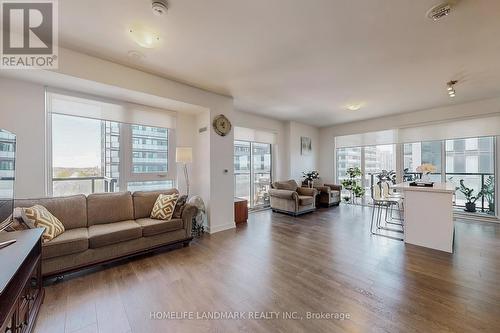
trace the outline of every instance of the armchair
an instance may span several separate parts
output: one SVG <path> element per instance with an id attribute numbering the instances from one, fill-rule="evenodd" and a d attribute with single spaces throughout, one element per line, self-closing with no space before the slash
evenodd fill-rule
<path id="1" fill-rule="evenodd" d="M 339 205 L 341 200 L 341 194 L 342 186 L 333 184 L 323 184 L 320 179 L 313 180 L 313 186 L 318 192 L 316 199 L 316 206 L 325 206 L 329 207 L 335 205 Z M 303 186 L 307 186 L 307 182 L 303 181 Z"/>
<path id="2" fill-rule="evenodd" d="M 299 187 L 295 181 L 295 180 L 281 181 L 273 182 L 272 187 L 269 191 L 270 201 L 271 207 L 273 211 L 281 212 L 295 216 L 314 211 L 316 208 L 316 200 L 317 190 L 314 188 L 307 188 Z"/>

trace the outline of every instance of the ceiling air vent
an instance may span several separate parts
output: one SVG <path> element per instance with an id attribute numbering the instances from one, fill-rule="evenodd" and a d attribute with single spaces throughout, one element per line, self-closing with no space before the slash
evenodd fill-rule
<path id="1" fill-rule="evenodd" d="M 434 6 L 427 12 L 427 17 L 433 20 L 433 21 L 437 21 L 450 14 L 451 10 L 452 10 L 452 6 L 449 2 L 445 2 Z"/>

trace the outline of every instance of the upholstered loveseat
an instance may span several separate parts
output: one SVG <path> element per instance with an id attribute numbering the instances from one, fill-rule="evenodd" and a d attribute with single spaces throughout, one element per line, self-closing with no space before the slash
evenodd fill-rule
<path id="1" fill-rule="evenodd" d="M 278 181 L 273 183 L 272 187 L 269 191 L 270 200 L 270 204 L 273 211 L 285 213 L 296 216 L 302 214 L 314 211 L 316 206 L 316 201 L 317 189 L 311 188 L 299 187 L 295 180 L 290 180 L 286 181 Z"/>
<path id="2" fill-rule="evenodd" d="M 22 199 L 15 202 L 16 207 L 29 207 L 37 204 L 45 207 L 51 213 L 61 221 L 65 228 L 65 232 L 42 245 L 42 275 L 47 276 L 55 276 L 90 266 L 145 252 L 176 243 L 182 243 L 187 246 L 192 238 L 191 234 L 192 220 L 197 211 L 196 207 L 186 204 L 179 219 L 175 217 L 168 221 L 151 219 L 150 214 L 153 206 L 159 194 L 166 194 L 179 193 L 174 189 L 165 191 L 108 193 L 36 199 Z"/>

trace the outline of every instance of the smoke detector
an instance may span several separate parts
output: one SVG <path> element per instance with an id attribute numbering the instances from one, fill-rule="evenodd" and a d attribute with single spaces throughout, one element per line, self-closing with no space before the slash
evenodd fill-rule
<path id="1" fill-rule="evenodd" d="M 427 13 L 427 17 L 433 20 L 433 21 L 437 21 L 449 15 L 452 9 L 452 4 L 449 2 L 443 2 L 445 3 L 438 4 L 432 7 Z"/>
<path id="2" fill-rule="evenodd" d="M 153 0 L 152 3 L 152 10 L 155 15 L 160 16 L 161 16 L 167 13 L 168 7 L 168 1 L 166 0 Z"/>

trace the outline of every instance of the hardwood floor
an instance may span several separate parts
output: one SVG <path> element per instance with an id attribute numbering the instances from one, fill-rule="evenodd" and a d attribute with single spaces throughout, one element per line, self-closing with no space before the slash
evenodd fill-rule
<path id="1" fill-rule="evenodd" d="M 500 332 L 500 224 L 456 222 L 455 251 L 453 255 L 410 245 L 369 234 L 370 209 L 341 205 L 295 218 L 267 211 L 250 214 L 248 224 L 239 225 L 237 229 L 205 236 L 189 247 L 142 257 L 138 259 L 65 277 L 64 281 L 47 286 L 45 300 L 37 323 L 36 332 L 110 332 L 114 333 L 137 332 L 392 332 Z M 207 312 L 223 312 L 242 311 L 247 319 L 231 320 L 151 319 L 151 312 L 173 312 L 194 312 L 195 317 Z M 306 319 L 307 312 L 339 313 L 350 315 L 350 319 Z M 278 312 L 279 319 L 248 319 L 249 312 Z M 285 313 L 304 319 L 283 319 Z"/>

